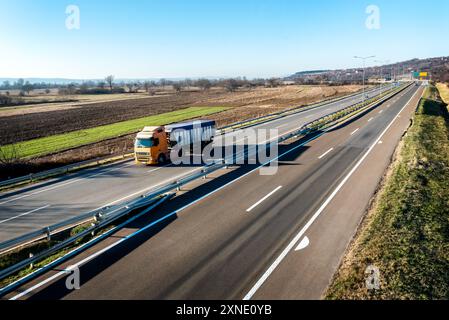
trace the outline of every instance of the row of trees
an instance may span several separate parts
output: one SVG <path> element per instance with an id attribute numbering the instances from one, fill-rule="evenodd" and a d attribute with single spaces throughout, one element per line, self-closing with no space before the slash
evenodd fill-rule
<path id="1" fill-rule="evenodd" d="M 284 82 L 278 78 L 262 79 L 264 78 L 247 80 L 245 77 L 222 79 L 209 79 L 205 78 L 199 79 L 187 79 L 176 81 L 166 79 L 142 81 L 115 81 L 114 75 L 110 75 L 99 81 L 90 80 L 80 83 L 75 82 L 64 85 L 47 83 L 31 83 L 22 79 L 18 80 L 12 84 L 8 81 L 4 81 L 0 86 L 0 90 L 20 90 L 21 95 L 25 95 L 37 89 L 45 89 L 45 93 L 50 93 L 50 89 L 57 88 L 60 95 L 90 94 L 125 93 L 123 92 L 133 93 L 144 91 L 153 94 L 157 91 L 165 90 L 169 87 L 178 92 L 192 88 L 197 88 L 206 91 L 214 87 L 219 87 L 223 88 L 232 93 L 240 88 L 249 90 L 261 86 L 274 88 L 284 84 Z M 326 80 L 326 76 L 321 76 L 317 78 L 299 78 L 294 80 L 298 84 L 319 84 Z M 351 81 L 345 81 L 340 84 L 347 84 Z"/>
<path id="2" fill-rule="evenodd" d="M 257 79 L 249 80 L 245 78 L 217 79 L 187 79 L 176 81 L 164 79 L 148 81 L 122 81 L 116 82 L 114 76 L 110 75 L 101 81 L 87 81 L 80 84 L 73 83 L 59 87 L 59 94 L 92 94 L 115 93 L 122 93 L 124 92 L 135 93 L 143 90 L 149 93 L 154 93 L 158 90 L 166 89 L 170 87 L 178 92 L 190 88 L 198 88 L 205 91 L 215 87 L 220 87 L 224 88 L 230 92 L 233 92 L 240 88 L 251 89 L 259 86 L 276 87 L 282 84 L 281 79 Z"/>
<path id="3" fill-rule="evenodd" d="M 52 83 L 41 82 L 37 83 L 31 83 L 28 81 L 23 80 L 25 79 L 18 79 L 17 81 L 11 82 L 7 80 L 3 81 L 0 85 L 0 90 L 16 90 L 31 91 L 37 89 L 47 89 L 58 88 L 60 85 Z"/>

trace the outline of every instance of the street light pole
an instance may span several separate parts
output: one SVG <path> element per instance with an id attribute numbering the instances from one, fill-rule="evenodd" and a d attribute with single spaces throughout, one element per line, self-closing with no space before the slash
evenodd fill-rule
<path id="1" fill-rule="evenodd" d="M 383 73 L 383 70 L 382 65 L 385 65 L 389 63 L 391 61 L 389 60 L 375 60 L 376 63 L 380 63 L 381 64 L 380 67 L 380 71 L 379 69 L 380 74 L 379 81 Z M 380 82 L 379 87 L 379 96 L 381 96 L 382 92 L 381 85 L 382 85 Z"/>
<path id="2" fill-rule="evenodd" d="M 371 56 L 365 57 L 354 56 L 355 59 L 359 59 L 363 60 L 363 100 L 362 100 L 364 104 L 366 98 L 365 95 L 365 74 L 366 60 L 371 58 L 375 58 L 375 56 Z"/>

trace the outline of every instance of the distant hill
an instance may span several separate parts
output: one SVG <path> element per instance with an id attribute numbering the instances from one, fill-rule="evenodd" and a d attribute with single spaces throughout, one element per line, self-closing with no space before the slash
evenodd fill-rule
<path id="1" fill-rule="evenodd" d="M 314 75 L 326 73 L 332 71 L 330 70 L 313 70 L 311 71 L 304 71 L 298 72 L 291 76 L 289 77 L 297 77 L 310 75 Z"/>
<path id="2" fill-rule="evenodd" d="M 366 78 L 378 78 L 381 74 L 383 78 L 390 79 L 393 77 L 407 77 L 413 72 L 429 72 L 434 81 L 449 82 L 449 57 L 435 57 L 437 58 L 419 59 L 415 59 L 386 65 L 370 67 L 366 68 Z M 298 72 L 286 78 L 286 80 L 295 80 L 301 82 L 313 82 L 317 81 L 326 82 L 345 82 L 360 81 L 362 78 L 362 68 L 352 68 L 350 69 L 314 71 L 306 71 Z"/>

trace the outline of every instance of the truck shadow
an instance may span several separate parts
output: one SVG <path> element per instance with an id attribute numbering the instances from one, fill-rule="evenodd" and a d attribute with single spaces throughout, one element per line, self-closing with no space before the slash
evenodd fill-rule
<path id="1" fill-rule="evenodd" d="M 233 166 L 232 170 L 215 178 L 207 179 L 206 182 L 189 190 L 184 192 L 173 199 L 163 204 L 156 209 L 126 226 L 126 229 L 139 230 L 153 223 L 155 223 L 152 227 L 148 228 L 102 254 L 80 267 L 81 283 L 81 291 L 83 289 L 83 285 L 126 256 L 166 228 L 171 224 L 178 219 L 178 212 L 186 206 L 202 199 L 206 196 L 227 184 L 260 167 L 261 163 L 238 165 Z M 302 145 L 307 141 L 321 133 L 317 132 L 312 136 L 308 136 L 288 144 L 279 145 L 279 155 L 285 154 L 277 160 L 279 166 L 301 166 L 296 160 L 310 147 Z M 66 288 L 66 275 L 33 295 L 30 299 L 35 300 L 48 300 L 61 299 L 73 292 Z M 96 247 L 98 251 L 108 244 L 100 243 Z M 84 252 L 82 257 L 76 258 L 76 262 L 85 256 Z M 109 240 L 116 238 L 121 238 L 113 235 Z M 56 268 L 55 271 L 61 271 Z"/>

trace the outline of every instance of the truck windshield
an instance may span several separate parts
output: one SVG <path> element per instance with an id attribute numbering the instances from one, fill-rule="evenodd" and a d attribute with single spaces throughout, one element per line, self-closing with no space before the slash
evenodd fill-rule
<path id="1" fill-rule="evenodd" d="M 149 148 L 153 146 L 153 139 L 136 139 L 135 143 L 135 147 L 138 148 Z"/>

